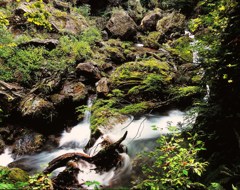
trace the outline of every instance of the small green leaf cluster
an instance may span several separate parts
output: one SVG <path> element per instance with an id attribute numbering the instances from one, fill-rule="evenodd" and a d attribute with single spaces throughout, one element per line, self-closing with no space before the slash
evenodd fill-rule
<path id="1" fill-rule="evenodd" d="M 100 189 L 100 182 L 96 181 L 86 181 L 84 184 L 88 186 L 88 188 L 92 188 L 90 189 L 94 188 L 92 189 L 96 190 Z"/>
<path id="2" fill-rule="evenodd" d="M 29 179 L 28 183 L 29 181 L 28 189 L 37 190 L 48 190 L 53 189 L 52 183 L 50 179 L 47 177 L 49 176 L 39 173 L 37 174 L 36 174 L 32 176 L 31 175 Z"/>
<path id="3" fill-rule="evenodd" d="M 159 189 L 163 190 L 174 189 L 180 190 L 191 189 L 191 185 L 196 185 L 196 181 L 192 180 L 197 176 L 201 176 L 205 170 L 209 163 L 200 161 L 197 155 L 200 151 L 205 150 L 203 141 L 198 140 L 198 134 L 192 135 L 189 132 L 187 138 L 182 137 L 177 133 L 170 137 L 166 136 L 162 136 L 157 140 L 158 146 L 154 151 L 145 153 L 142 156 L 146 157 L 154 161 L 144 165 L 142 169 L 145 176 L 142 183 L 137 185 L 143 187 L 154 189 Z"/>

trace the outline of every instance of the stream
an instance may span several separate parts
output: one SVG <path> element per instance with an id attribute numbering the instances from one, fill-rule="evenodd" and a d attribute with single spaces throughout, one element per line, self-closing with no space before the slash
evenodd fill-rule
<path id="1" fill-rule="evenodd" d="M 97 154 L 102 148 L 101 143 L 106 139 L 111 142 L 116 142 L 127 130 L 128 132 L 127 137 L 123 143 L 127 149 L 127 153 L 120 153 L 122 162 L 121 167 L 116 168 L 114 167 L 109 171 L 99 174 L 94 170 L 95 166 L 84 161 L 80 161 L 79 166 L 82 172 L 79 172 L 78 178 L 80 185 L 87 181 L 99 181 L 102 187 L 107 187 L 121 184 L 123 179 L 130 175 L 132 167 L 131 166 L 131 162 L 138 153 L 145 150 L 149 150 L 153 149 L 155 145 L 155 141 L 160 135 L 165 134 L 172 133 L 172 126 L 178 126 L 178 129 L 183 130 L 180 128 L 184 128 L 188 127 L 184 124 L 186 120 L 186 112 L 174 109 L 162 114 L 148 114 L 136 119 L 130 116 L 126 122 L 120 124 L 116 124 L 111 130 L 105 131 L 103 135 L 99 138 L 91 148 L 84 150 L 89 141 L 91 136 L 90 123 L 91 111 L 85 111 L 84 120 L 72 128 L 70 132 L 64 131 L 61 136 L 60 142 L 58 147 L 50 152 L 43 152 L 33 155 L 26 155 L 21 157 L 14 161 L 17 165 L 22 166 L 24 165 L 24 169 L 33 174 L 42 170 L 47 167 L 48 163 L 55 158 L 66 153 L 75 152 L 80 152 L 92 156 Z M 14 160 L 11 156 L 11 151 L 8 147 L 0 157 L 0 161 L 1 165 L 7 165 Z M 58 169 L 53 172 L 54 176 L 64 169 L 64 167 Z M 93 101 L 89 100 L 88 103 L 88 107 L 91 107 Z"/>

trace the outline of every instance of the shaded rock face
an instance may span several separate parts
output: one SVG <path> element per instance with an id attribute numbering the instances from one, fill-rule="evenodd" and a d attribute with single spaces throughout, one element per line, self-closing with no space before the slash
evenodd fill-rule
<path id="1" fill-rule="evenodd" d="M 50 102 L 40 97 L 31 94 L 27 96 L 20 102 L 20 104 L 19 109 L 23 117 L 29 117 L 33 119 L 48 120 L 50 123 L 52 119 L 52 118 L 56 116 L 55 107 L 54 109 L 53 103 Z"/>
<path id="2" fill-rule="evenodd" d="M 176 32 L 181 33 L 184 31 L 185 18 L 186 18 L 183 14 L 175 12 L 172 12 L 161 19 L 157 22 L 157 26 L 156 27 L 157 31 L 161 32 L 163 36 L 164 35 L 167 35 L 171 33 L 172 37 L 174 34 L 172 33 Z"/>
<path id="3" fill-rule="evenodd" d="M 11 112 L 16 108 L 17 104 L 17 103 L 25 94 L 23 87 L 20 86 L 16 84 L 11 83 L 7 83 L 3 81 L 0 81 L 0 106 L 1 108 L 4 112 L 6 114 Z"/>
<path id="4" fill-rule="evenodd" d="M 21 48 L 22 47 L 28 46 L 26 47 L 30 46 L 34 46 L 37 47 L 42 46 L 48 49 L 48 50 L 52 50 L 52 49 L 56 48 L 57 44 L 58 46 L 59 41 L 55 39 L 33 39 L 27 42 L 22 43 L 18 46 Z"/>
<path id="5" fill-rule="evenodd" d="M 137 26 L 135 22 L 133 20 L 125 11 L 121 10 L 114 13 L 108 22 L 106 27 L 113 37 L 118 37 L 124 40 L 129 40 L 135 36 L 137 31 Z"/>
<path id="6" fill-rule="evenodd" d="M 159 9 L 155 9 L 154 11 L 150 11 L 142 20 L 140 26 L 143 31 L 152 31 L 156 30 L 156 26 L 159 19 L 160 20 L 162 17 L 162 11 Z"/>
<path id="7" fill-rule="evenodd" d="M 92 81 L 95 82 L 101 78 L 101 75 L 99 69 L 90 62 L 85 62 L 87 63 L 79 63 L 76 68 L 76 71 L 78 75 L 81 75 L 85 77 L 90 80 L 94 80 Z"/>
<path id="8" fill-rule="evenodd" d="M 101 78 L 96 84 L 96 88 L 97 94 L 101 95 L 105 95 L 106 96 L 109 92 L 109 87 L 108 83 L 109 83 L 108 79 L 105 77 Z"/>
<path id="9" fill-rule="evenodd" d="M 32 132 L 26 132 L 26 133 L 22 135 L 17 139 L 13 145 L 13 153 L 16 155 L 22 155 L 31 153 L 32 154 L 36 152 L 40 151 L 44 144 L 45 140 L 44 136 L 38 133 Z"/>

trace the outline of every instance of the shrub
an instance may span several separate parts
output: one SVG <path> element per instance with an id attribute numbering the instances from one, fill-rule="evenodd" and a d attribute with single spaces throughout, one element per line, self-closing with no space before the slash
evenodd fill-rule
<path id="1" fill-rule="evenodd" d="M 197 176 L 201 176 L 208 164 L 207 162 L 201 162 L 197 156 L 200 151 L 205 150 L 203 141 L 198 140 L 198 134 L 192 135 L 189 132 L 187 138 L 180 137 L 180 134 L 175 134 L 170 137 L 166 136 L 162 136 L 157 140 L 158 145 L 156 149 L 153 151 L 145 153 L 142 156 L 146 157 L 153 162 L 144 165 L 142 168 L 144 175 L 144 179 L 137 187 L 153 189 L 158 189 L 165 190 L 174 189 L 181 190 L 190 189 L 194 185 L 203 186 L 203 185 L 193 180 Z"/>

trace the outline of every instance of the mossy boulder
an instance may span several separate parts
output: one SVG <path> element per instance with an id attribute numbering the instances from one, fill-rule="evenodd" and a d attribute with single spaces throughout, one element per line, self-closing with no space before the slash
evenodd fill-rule
<path id="1" fill-rule="evenodd" d="M 110 80 L 111 80 L 112 88 L 117 88 L 124 91 L 129 97 L 133 101 L 138 101 L 152 99 L 157 98 L 164 97 L 164 92 L 168 85 L 170 85 L 174 74 L 173 70 L 172 72 L 172 67 L 169 63 L 160 61 L 156 59 L 152 58 L 150 59 L 144 60 L 136 62 L 128 62 L 117 68 L 115 72 L 111 75 Z"/>
<path id="2" fill-rule="evenodd" d="M 144 8 L 143 8 L 140 0 L 128 0 L 128 13 L 131 18 L 137 23 L 140 23 L 138 22 L 142 19 L 144 11 Z"/>
<path id="3" fill-rule="evenodd" d="M 11 168 L 0 166 L 0 169 L 2 176 L 0 176 L 5 178 L 3 179 L 5 182 L 5 183 L 9 182 L 10 183 L 23 182 L 27 182 L 29 178 L 29 177 L 28 173 L 19 168 Z"/>
<path id="4" fill-rule="evenodd" d="M 123 42 L 118 39 L 111 39 L 107 41 L 102 45 L 104 45 L 101 49 L 104 53 L 106 57 L 112 61 L 113 63 L 120 64 L 127 61 L 132 58 L 131 56 L 133 49 L 133 44 L 130 42 Z"/>
<path id="5" fill-rule="evenodd" d="M 192 63 L 193 61 L 193 52 L 192 50 L 193 48 L 191 44 L 192 40 L 190 37 L 186 36 L 183 36 L 175 40 L 171 41 L 170 41 L 166 44 L 164 44 L 165 49 L 169 51 L 172 55 L 172 56 L 178 58 L 180 62 L 187 63 L 187 62 Z"/>
<path id="6" fill-rule="evenodd" d="M 158 42 L 161 37 L 161 32 L 153 31 L 155 32 L 150 32 L 149 34 L 145 36 L 146 35 L 142 35 L 138 36 L 139 40 L 143 43 L 144 47 L 147 47 L 155 49 L 159 49 L 160 45 L 160 43 Z"/>
<path id="7" fill-rule="evenodd" d="M 52 103 L 45 99 L 40 97 L 33 94 L 29 94 L 31 95 L 26 96 L 20 103 L 19 109 L 23 117 L 27 117 L 33 119 L 38 119 L 47 121 L 51 122 L 51 121 L 56 115 L 56 111 L 54 106 L 53 103 Z"/>
<path id="8" fill-rule="evenodd" d="M 174 33 L 180 33 L 180 34 L 184 32 L 184 26 L 186 21 L 186 17 L 182 14 L 177 12 L 174 12 L 170 13 L 165 16 L 157 22 L 157 26 L 156 27 L 157 31 L 161 32 L 163 37 L 161 38 L 167 38 L 167 36 L 174 36 Z"/>
<path id="9" fill-rule="evenodd" d="M 9 169 L 10 173 L 9 171 L 8 177 L 12 180 L 20 182 L 27 182 L 29 178 L 29 174 L 28 176 L 27 172 L 24 171 L 19 168 L 13 168 Z"/>
<path id="10" fill-rule="evenodd" d="M 123 10 L 118 10 L 120 11 L 115 11 L 112 15 L 106 26 L 106 27 L 113 37 L 118 37 L 124 40 L 132 40 L 133 38 L 136 34 L 137 30 L 137 26 L 133 19 L 128 15 L 128 13 Z"/>

